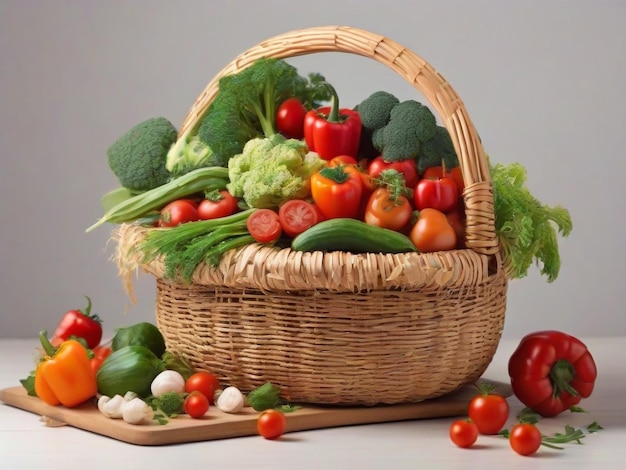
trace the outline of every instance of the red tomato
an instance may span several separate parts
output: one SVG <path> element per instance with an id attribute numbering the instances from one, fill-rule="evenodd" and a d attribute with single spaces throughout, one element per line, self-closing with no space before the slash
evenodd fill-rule
<path id="1" fill-rule="evenodd" d="M 285 415 L 281 412 L 273 409 L 268 409 L 260 413 L 257 419 L 257 429 L 260 435 L 267 439 L 275 439 L 281 436 L 285 432 L 287 423 Z"/>
<path id="2" fill-rule="evenodd" d="M 371 225 L 398 231 L 402 230 L 410 221 L 413 210 L 412 206 L 407 197 L 400 195 L 394 200 L 393 196 L 389 189 L 385 187 L 380 187 L 374 191 L 370 197 L 365 210 L 364 221 Z"/>
<path id="3" fill-rule="evenodd" d="M 411 240 L 420 252 L 426 252 L 445 251 L 455 249 L 457 244 L 457 237 L 455 229 L 450 224 L 445 214 L 435 209 L 427 208 L 420 211 L 417 221 L 411 230 L 409 236 Z"/>
<path id="4" fill-rule="evenodd" d="M 94 373 L 96 373 L 106 358 L 112 353 L 112 350 L 109 346 L 100 345 L 92 349 L 93 355 L 90 361 L 91 367 Z"/>
<path id="5" fill-rule="evenodd" d="M 368 172 L 371 177 L 376 178 L 385 170 L 392 169 L 404 174 L 405 184 L 409 188 L 414 188 L 418 181 L 418 174 L 416 166 L 416 161 L 413 159 L 409 159 L 392 162 L 386 162 L 382 156 L 378 156 L 369 163 Z"/>
<path id="6" fill-rule="evenodd" d="M 278 108 L 276 116 L 276 125 L 279 132 L 287 138 L 302 139 L 304 136 L 304 119 L 307 111 L 303 104 L 296 98 L 287 98 Z"/>
<path id="7" fill-rule="evenodd" d="M 208 398 L 200 392 L 191 392 L 185 399 L 183 405 L 183 410 L 192 418 L 200 418 L 206 414 L 210 406 Z"/>
<path id="8" fill-rule="evenodd" d="M 512 449 L 519 454 L 524 456 L 531 455 L 537 452 L 542 443 L 542 436 L 540 431 L 534 424 L 526 423 L 521 423 L 516 425 L 515 425 L 511 431 L 509 438 L 509 442 Z"/>
<path id="9" fill-rule="evenodd" d="M 307 201 L 294 199 L 288 201 L 281 206 L 278 213 L 281 226 L 284 233 L 291 237 L 294 237 L 316 224 L 320 221 L 318 214 L 319 213 L 315 206 Z"/>
<path id="10" fill-rule="evenodd" d="M 278 214 L 274 211 L 270 209 L 256 209 L 249 217 L 246 224 L 251 236 L 259 243 L 267 243 L 276 241 L 282 235 L 282 229 Z"/>
<path id="11" fill-rule="evenodd" d="M 441 166 L 436 166 L 434 167 L 430 167 L 425 170 L 422 175 L 422 179 L 438 179 L 445 176 L 452 178 L 455 183 L 457 187 L 458 196 L 461 198 L 464 187 L 464 182 L 462 174 L 460 167 L 454 167 L 450 169 L 447 169 Z"/>
<path id="12" fill-rule="evenodd" d="M 445 213 L 457 208 L 458 198 L 457 187 L 453 180 L 448 177 L 443 177 L 438 179 L 421 179 L 415 188 L 414 195 L 414 199 L 415 207 L 419 210 L 427 208 L 433 208 Z"/>
<path id="13" fill-rule="evenodd" d="M 359 213 L 363 191 L 363 181 L 356 167 L 344 166 L 330 168 L 325 168 L 313 174 L 311 178 L 311 193 L 314 201 L 321 211 L 325 218 L 356 218 Z"/>
<path id="14" fill-rule="evenodd" d="M 200 371 L 193 374 L 186 380 L 185 387 L 186 393 L 199 392 L 206 396 L 210 403 L 214 403 L 214 396 L 220 385 L 217 377 L 209 372 Z"/>
<path id="15" fill-rule="evenodd" d="M 342 155 L 334 157 L 328 162 L 328 167 L 333 167 L 343 165 L 357 165 L 357 161 L 354 157 L 347 155 Z"/>
<path id="16" fill-rule="evenodd" d="M 187 200 L 175 200 L 168 204 L 161 210 L 160 225 L 164 227 L 173 227 L 180 224 L 198 220 L 198 213 L 196 207 Z"/>
<path id="17" fill-rule="evenodd" d="M 450 440 L 456 445 L 462 448 L 467 448 L 472 446 L 476 442 L 478 435 L 478 429 L 475 423 L 469 419 L 458 419 L 452 423 L 449 432 Z"/>
<path id="18" fill-rule="evenodd" d="M 458 210 L 454 210 L 454 211 L 447 213 L 446 216 L 450 224 L 454 229 L 456 233 L 457 239 L 457 244 L 456 248 L 460 249 L 465 248 L 465 220 L 463 214 Z"/>
<path id="19" fill-rule="evenodd" d="M 468 412 L 470 419 L 476 423 L 479 433 L 487 435 L 495 435 L 503 428 L 509 416 L 509 406 L 507 401 L 503 396 L 492 393 L 488 390 L 486 390 L 473 398 L 470 402 L 468 408 Z"/>
<path id="20" fill-rule="evenodd" d="M 205 220 L 225 217 L 233 214 L 237 209 L 237 199 L 230 194 L 227 190 L 222 190 L 207 194 L 207 197 L 198 204 L 197 209 L 199 219 Z"/>

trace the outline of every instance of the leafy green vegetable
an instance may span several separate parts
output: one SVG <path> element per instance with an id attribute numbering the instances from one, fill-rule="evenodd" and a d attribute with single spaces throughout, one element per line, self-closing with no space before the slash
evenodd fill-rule
<path id="1" fill-rule="evenodd" d="M 280 402 L 280 388 L 269 382 L 266 383 L 251 391 L 247 396 L 247 401 L 254 410 L 259 411 L 276 408 Z"/>
<path id="2" fill-rule="evenodd" d="M 548 282 L 552 282 L 558 277 L 561 263 L 558 246 L 558 235 L 566 237 L 571 233 L 573 226 L 569 211 L 561 206 L 550 206 L 542 204 L 537 198 L 533 196 L 525 185 L 527 175 L 524 167 L 519 162 L 507 165 L 497 164 L 490 166 L 494 198 L 495 228 L 500 242 L 505 270 L 510 278 L 521 278 L 525 276 L 533 262 L 541 266 L 541 274 L 547 277 Z"/>

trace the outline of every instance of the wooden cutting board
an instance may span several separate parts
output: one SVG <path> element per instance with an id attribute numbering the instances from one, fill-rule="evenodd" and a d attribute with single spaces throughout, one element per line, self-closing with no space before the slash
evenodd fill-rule
<path id="1" fill-rule="evenodd" d="M 9 405 L 48 418 L 54 422 L 67 425 L 136 445 L 152 446 L 238 437 L 256 435 L 256 419 L 259 413 L 250 408 L 245 408 L 240 414 L 226 414 L 213 406 L 203 419 L 192 419 L 184 415 L 171 420 L 165 425 L 152 424 L 138 425 L 127 424 L 121 420 L 107 418 L 98 411 L 94 400 L 72 409 L 50 406 L 35 397 L 28 396 L 22 386 L 0 390 L 0 400 Z M 389 405 L 365 407 L 349 407 L 304 405 L 293 412 L 287 413 L 287 432 L 318 429 L 343 426 L 409 420 L 459 416 L 467 415 L 467 406 L 472 397 L 476 395 L 476 389 L 472 386 L 468 386 L 458 392 L 447 396 L 412 404 Z M 507 397 L 511 395 L 510 385 L 481 379 L 494 385 L 497 393 Z"/>

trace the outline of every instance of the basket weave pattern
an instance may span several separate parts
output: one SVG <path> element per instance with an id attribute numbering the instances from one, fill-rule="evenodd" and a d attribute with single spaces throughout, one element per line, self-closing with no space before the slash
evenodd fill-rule
<path id="1" fill-rule="evenodd" d="M 226 254 L 217 268 L 201 265 L 194 273 L 191 284 L 165 279 L 162 259 L 143 265 L 135 248 L 149 229 L 127 224 L 115 231 L 118 244 L 116 258 L 121 274 L 127 276 L 137 265 L 157 279 L 156 319 L 169 349 L 189 359 L 198 368 L 218 373 L 222 381 L 248 391 L 269 380 L 280 387 L 284 396 L 293 401 L 334 404 L 365 404 L 414 402 L 440 396 L 478 379 L 490 362 L 497 348 L 504 322 L 507 280 L 501 264 L 494 224 L 493 200 L 487 162 L 476 132 L 461 101 L 449 84 L 423 59 L 388 38 L 349 27 L 323 27 L 290 32 L 262 42 L 237 57 L 209 83 L 191 109 L 180 131 L 194 125 L 215 96 L 220 77 L 243 69 L 261 57 L 283 58 L 326 51 L 360 54 L 387 65 L 416 87 L 427 99 L 448 130 L 457 151 L 466 187 L 463 196 L 466 209 L 466 249 L 426 254 L 398 254 L 304 253 L 253 244 Z"/>

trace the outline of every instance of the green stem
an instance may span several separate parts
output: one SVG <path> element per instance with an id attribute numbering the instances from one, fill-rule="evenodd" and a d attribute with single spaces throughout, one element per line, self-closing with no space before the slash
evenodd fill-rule
<path id="1" fill-rule="evenodd" d="M 42 330 L 39 334 L 40 341 L 44 350 L 46 355 L 52 357 L 56 353 L 57 349 L 53 346 L 48 338 L 47 332 L 46 330 Z"/>
<path id="2" fill-rule="evenodd" d="M 335 182 L 340 184 L 345 182 L 349 180 L 350 174 L 344 170 L 344 169 L 341 165 L 334 167 L 326 167 L 320 170 L 320 175 Z"/>
<path id="3" fill-rule="evenodd" d="M 334 123 L 338 123 L 342 122 L 339 110 L 339 98 L 337 93 L 333 86 L 328 83 L 324 84 L 327 86 L 331 94 L 331 99 L 330 110 L 327 119 L 328 122 Z"/>
<path id="4" fill-rule="evenodd" d="M 571 362 L 565 359 L 559 359 L 552 367 L 550 371 L 550 378 L 553 385 L 553 396 L 556 397 L 560 396 L 563 392 L 567 392 L 573 396 L 578 396 L 577 390 L 571 386 L 571 382 L 576 374 L 575 369 Z"/>

